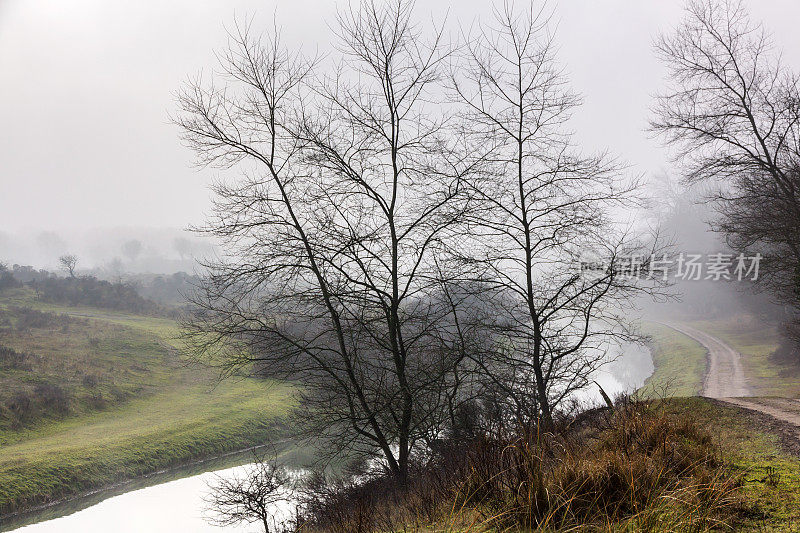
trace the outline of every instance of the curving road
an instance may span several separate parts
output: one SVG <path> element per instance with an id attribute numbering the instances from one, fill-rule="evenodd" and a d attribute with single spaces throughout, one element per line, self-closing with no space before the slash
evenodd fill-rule
<path id="1" fill-rule="evenodd" d="M 670 323 L 666 325 L 701 343 L 707 350 L 707 369 L 703 384 L 702 395 L 711 398 L 719 398 L 749 396 L 751 392 L 747 384 L 741 361 L 741 354 L 717 338 L 699 330 L 682 324 L 680 325 Z"/>
<path id="2" fill-rule="evenodd" d="M 800 399 L 796 399 L 765 397 L 745 398 L 751 394 L 743 369 L 741 354 L 719 339 L 707 333 L 683 324 L 664 324 L 701 343 L 707 349 L 707 369 L 703 384 L 702 396 L 720 400 L 733 405 L 768 415 L 774 418 L 791 424 L 797 428 L 796 432 L 800 437 Z"/>

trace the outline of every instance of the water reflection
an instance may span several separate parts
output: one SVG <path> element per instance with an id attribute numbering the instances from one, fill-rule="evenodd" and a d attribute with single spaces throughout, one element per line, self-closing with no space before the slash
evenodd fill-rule
<path id="1" fill-rule="evenodd" d="M 202 474 L 128 492 L 108 499 L 70 515 L 22 527 L 13 531 L 24 533 L 65 533 L 69 532 L 126 533 L 158 532 L 171 533 L 182 531 L 201 533 L 217 533 L 224 531 L 247 533 L 260 531 L 258 524 L 221 528 L 210 525 L 203 517 L 204 509 L 203 495 L 208 493 L 207 483 L 213 479 L 215 473 L 209 472 Z M 240 466 L 220 471 L 215 474 L 225 476 L 243 472 L 246 466 Z"/>
<path id="2" fill-rule="evenodd" d="M 186 532 L 234 532 L 245 533 L 261 531 L 258 524 L 222 528 L 211 525 L 204 520 L 204 497 L 208 492 L 208 482 L 214 480 L 214 476 L 243 475 L 254 457 L 251 450 L 179 468 L 130 482 L 83 497 L 5 520 L 0 525 L 0 531 L 23 533 L 99 533 Z M 282 462 L 287 465 L 303 464 L 309 460 L 305 450 L 297 448 L 281 457 Z"/>

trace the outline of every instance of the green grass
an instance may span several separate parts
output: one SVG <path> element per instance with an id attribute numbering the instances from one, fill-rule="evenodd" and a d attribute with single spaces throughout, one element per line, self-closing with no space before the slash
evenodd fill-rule
<path id="1" fill-rule="evenodd" d="M 31 505 L 49 501 L 195 459 L 280 438 L 280 419 L 292 404 L 292 390 L 280 384 L 267 385 L 249 380 L 242 382 L 223 383 L 216 387 L 190 386 L 145 399 L 131 401 L 122 407 L 92 416 L 73 418 L 48 427 L 4 446 L 0 452 L 0 515 Z"/>
<path id="2" fill-rule="evenodd" d="M 34 292 L 28 288 L 7 289 L 0 297 L 0 307 L 6 307 L 15 305 L 27 307 L 45 312 L 63 313 L 74 317 L 101 320 L 106 323 L 117 324 L 136 328 L 156 335 L 163 339 L 172 343 L 179 333 L 178 324 L 173 319 L 151 316 L 145 316 L 107 309 L 101 309 L 84 306 L 72 306 L 61 304 L 49 303 L 36 299 Z"/>
<path id="3" fill-rule="evenodd" d="M 159 337 L 140 329 L 94 320 L 73 318 L 48 314 L 39 316 L 50 323 L 23 329 L 18 329 L 25 311 L 15 308 L 14 312 L 6 310 L 1 313 L 11 325 L 0 329 L 0 345 L 24 354 L 24 359 L 17 365 L 0 364 L 0 430 L 32 426 L 51 416 L 78 415 L 102 409 L 130 398 L 155 393 L 185 377 L 181 369 L 184 364 L 173 350 L 169 349 Z M 43 405 L 37 389 L 45 386 L 58 389 L 60 397 Z M 22 409 L 20 398 L 29 403 Z"/>
<path id="4" fill-rule="evenodd" d="M 654 372 L 645 382 L 640 391 L 646 395 L 694 396 L 699 395 L 702 389 L 702 382 L 706 367 L 706 350 L 701 344 L 677 331 L 664 325 L 652 322 L 646 322 L 642 328 L 644 333 L 651 337 L 650 348 L 654 366 Z"/>
<path id="5" fill-rule="evenodd" d="M 295 403 L 294 389 L 284 384 L 253 379 L 230 379 L 218 383 L 215 371 L 186 363 L 173 348 L 179 327 L 172 320 L 87 308 L 48 305 L 36 301 L 31 291 L 17 290 L 0 296 L 0 307 L 10 319 L 0 344 L 37 355 L 26 362 L 31 368 L 0 368 L 0 405 L 5 395 L 34 390 L 37 383 L 59 384 L 68 394 L 70 410 L 63 414 L 45 413 L 14 428 L 0 424 L 0 515 L 59 499 L 200 458 L 242 448 L 280 438 L 283 418 Z M 41 311 L 64 313 L 79 319 L 20 331 L 15 326 L 19 318 L 8 309 L 12 306 L 27 306 Z M 97 379 L 86 380 L 88 374 Z"/>
<path id="6" fill-rule="evenodd" d="M 708 430 L 721 445 L 726 466 L 739 476 L 742 484 L 737 494 L 746 511 L 736 525 L 736 531 L 797 531 L 800 524 L 800 460 L 782 449 L 778 436 L 765 429 L 762 424 L 746 415 L 740 409 L 702 398 L 686 398 L 671 402 L 670 407 L 676 415 L 696 417 Z"/>

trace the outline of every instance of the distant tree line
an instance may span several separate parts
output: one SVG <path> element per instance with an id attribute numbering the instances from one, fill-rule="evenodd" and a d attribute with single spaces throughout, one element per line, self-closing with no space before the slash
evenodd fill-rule
<path id="1" fill-rule="evenodd" d="M 161 315 L 175 313 L 174 309 L 158 303 L 141 295 L 136 284 L 119 281 L 113 282 L 99 279 L 93 276 L 80 276 L 75 274 L 74 270 L 77 259 L 73 256 L 66 262 L 62 261 L 68 271 L 68 277 L 62 277 L 43 269 L 37 270 L 29 266 L 13 265 L 12 270 L 0 263 L 0 290 L 11 288 L 26 286 L 34 290 L 37 298 L 45 302 L 76 306 L 81 305 L 150 315 L 155 314 Z M 175 285 L 180 284 L 185 276 L 178 275 L 156 284 L 157 289 L 153 293 L 162 294 L 172 290 L 177 292 Z"/>
<path id="2" fill-rule="evenodd" d="M 8 269 L 7 265 L 0 263 L 0 291 L 10 288 L 18 287 L 22 285 L 22 282 L 15 277 L 13 272 Z"/>
<path id="3" fill-rule="evenodd" d="M 42 301 L 76 306 L 81 305 L 134 312 L 141 314 L 158 314 L 163 310 L 161 306 L 140 296 L 135 287 L 124 283 L 114 283 L 87 276 L 62 278 L 52 277 L 30 283 L 36 291 Z"/>

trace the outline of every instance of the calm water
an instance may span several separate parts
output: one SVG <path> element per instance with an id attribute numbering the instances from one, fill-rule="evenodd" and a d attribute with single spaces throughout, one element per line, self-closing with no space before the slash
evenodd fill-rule
<path id="1" fill-rule="evenodd" d="M 208 483 L 213 482 L 216 476 L 226 477 L 246 472 L 253 453 L 247 452 L 161 474 L 37 511 L 0 523 L 0 531 L 26 533 L 173 533 L 177 532 L 210 533 L 232 532 L 241 533 L 254 533 L 263 531 L 258 524 L 222 528 L 212 525 L 205 520 L 208 512 L 203 497 L 209 493 Z M 292 464 L 292 454 L 287 454 L 287 464 Z"/>
<path id="2" fill-rule="evenodd" d="M 257 524 L 236 528 L 218 528 L 207 523 L 203 517 L 203 494 L 208 491 L 207 482 L 213 478 L 214 473 L 207 473 L 136 490 L 107 499 L 95 505 L 69 515 L 26 526 L 11 531 L 28 533 L 103 532 L 128 533 L 157 532 L 171 533 L 180 531 L 218 533 L 222 531 L 251 532 L 259 531 Z M 219 475 L 228 475 L 241 467 L 218 472 Z"/>

